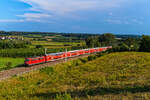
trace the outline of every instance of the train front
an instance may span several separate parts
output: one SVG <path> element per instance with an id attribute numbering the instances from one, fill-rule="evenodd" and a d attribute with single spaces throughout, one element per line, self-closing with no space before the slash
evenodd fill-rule
<path id="1" fill-rule="evenodd" d="M 30 66 L 30 58 L 25 58 L 25 63 L 24 61 L 25 66 Z"/>

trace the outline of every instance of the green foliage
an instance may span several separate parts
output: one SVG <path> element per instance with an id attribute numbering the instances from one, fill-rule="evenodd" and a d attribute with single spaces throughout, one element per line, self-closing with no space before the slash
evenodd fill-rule
<path id="1" fill-rule="evenodd" d="M 7 68 L 11 68 L 12 64 L 12 62 L 7 62 L 6 65 Z"/>
<path id="2" fill-rule="evenodd" d="M 139 51 L 150 52 L 150 36 L 147 36 L 143 35 L 142 38 L 140 45 Z"/>
<path id="3" fill-rule="evenodd" d="M 24 81 L 27 79 L 25 77 L 21 76 L 17 78 L 19 79 L 17 80 Z"/>
<path id="4" fill-rule="evenodd" d="M 55 72 L 53 68 L 54 67 L 48 67 L 40 69 L 40 73 L 45 73 L 49 75 L 53 74 Z"/>
<path id="5" fill-rule="evenodd" d="M 99 41 L 101 44 L 101 46 L 114 46 L 116 43 L 116 39 L 115 35 L 114 35 L 110 33 L 105 33 L 107 34 L 103 34 L 99 37 Z"/>
<path id="6" fill-rule="evenodd" d="M 130 50 L 129 46 L 124 43 L 122 43 L 118 46 L 120 46 L 120 51 L 129 51 Z"/>
<path id="7" fill-rule="evenodd" d="M 27 41 L 19 40 L 0 40 L 0 49 L 6 49 L 10 48 L 8 49 L 15 48 L 27 48 L 28 45 L 31 45 L 31 42 Z"/>
<path id="8" fill-rule="evenodd" d="M 108 33 L 104 34 L 103 34 L 99 36 L 91 37 L 88 38 L 84 41 L 86 41 L 86 45 L 89 47 L 94 47 L 107 46 L 112 46 L 116 45 L 117 40 L 116 39 L 115 35 Z"/>
<path id="9" fill-rule="evenodd" d="M 92 60 L 96 59 L 96 56 L 88 56 L 88 61 L 92 61 Z"/>
<path id="10" fill-rule="evenodd" d="M 35 49 L 36 48 L 43 48 L 43 45 L 36 45 Z"/>
<path id="11" fill-rule="evenodd" d="M 71 96 L 69 96 L 71 95 L 66 93 L 64 94 L 60 94 L 62 93 L 58 94 L 57 94 L 55 99 L 53 100 L 72 100 Z"/>
<path id="12" fill-rule="evenodd" d="M 24 49 L 0 49 L 0 56 L 3 57 L 30 57 L 39 56 L 43 56 L 45 53 L 45 49 L 43 48 L 28 48 Z M 65 51 L 65 48 L 54 48 L 52 49 L 47 49 L 47 53 L 50 53 L 61 52 Z"/>
<path id="13" fill-rule="evenodd" d="M 124 40 L 121 41 L 126 45 L 126 49 L 129 51 L 138 51 L 139 49 L 139 41 L 141 40 L 132 38 L 128 38 Z"/>
<path id="14" fill-rule="evenodd" d="M 84 41 L 86 41 L 86 45 L 89 47 L 98 47 L 102 46 L 100 47 L 105 46 L 113 46 L 112 52 L 116 52 L 129 51 L 137 51 L 139 50 L 139 46 L 140 40 L 139 38 L 133 38 L 135 37 L 129 38 L 131 37 L 122 38 L 124 37 L 120 38 L 116 38 L 115 35 L 114 35 L 110 33 L 105 33 L 107 34 L 103 34 L 99 36 L 91 37 L 88 38 Z"/>
<path id="15" fill-rule="evenodd" d="M 85 40 L 86 41 L 86 45 L 89 47 L 99 47 L 100 45 L 99 40 L 98 42 L 98 37 L 90 37 Z"/>

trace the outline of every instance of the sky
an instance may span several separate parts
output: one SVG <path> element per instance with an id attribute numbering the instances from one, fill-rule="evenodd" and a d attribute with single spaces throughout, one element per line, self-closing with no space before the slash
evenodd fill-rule
<path id="1" fill-rule="evenodd" d="M 7 31 L 36 31 L 43 32 L 66 32 L 66 33 L 70 32 L 77 33 L 105 33 L 128 34 L 149 34 L 150 32 L 150 8 L 149 3 L 150 5 L 150 0 L 1 0 L 0 3 L 0 30 Z"/>

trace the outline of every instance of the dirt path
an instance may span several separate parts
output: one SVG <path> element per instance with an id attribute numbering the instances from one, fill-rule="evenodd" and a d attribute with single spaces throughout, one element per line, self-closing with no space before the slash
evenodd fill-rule
<path id="1" fill-rule="evenodd" d="M 17 75 L 18 76 L 23 74 L 26 73 L 36 70 L 46 67 L 56 65 L 56 64 L 66 62 L 64 61 L 66 60 L 63 59 L 55 61 L 42 64 L 36 65 L 29 67 L 19 67 L 8 70 L 1 71 L 0 74 L 0 80 L 4 80 L 12 77 L 13 76 Z M 74 60 L 80 58 L 87 57 L 90 55 L 81 55 L 83 56 L 78 56 L 66 59 L 69 61 L 70 60 Z"/>

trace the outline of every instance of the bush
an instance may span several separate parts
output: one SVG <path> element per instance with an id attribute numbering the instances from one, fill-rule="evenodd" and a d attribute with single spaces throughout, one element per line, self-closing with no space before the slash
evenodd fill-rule
<path id="1" fill-rule="evenodd" d="M 142 42 L 141 40 L 139 51 L 150 52 L 150 36 L 144 36 L 143 34 L 142 38 Z"/>
<path id="2" fill-rule="evenodd" d="M 53 67 L 45 67 L 47 68 L 40 69 L 40 73 L 45 73 L 49 75 L 53 74 L 55 72 Z"/>
<path id="3" fill-rule="evenodd" d="M 96 59 L 96 56 L 88 56 L 88 61 L 92 61 L 92 60 Z"/>
<path id="4" fill-rule="evenodd" d="M 72 46 L 69 44 L 64 44 L 64 46 Z"/>
<path id="5" fill-rule="evenodd" d="M 7 62 L 6 65 L 7 68 L 11 68 L 12 64 L 12 62 Z"/>
<path id="6" fill-rule="evenodd" d="M 57 94 L 55 99 L 53 100 L 72 100 L 71 96 L 69 96 L 71 95 L 66 93 L 64 94 L 60 94 L 62 93 L 58 94 Z"/>
<path id="7" fill-rule="evenodd" d="M 43 45 L 36 45 L 35 49 L 36 48 L 43 48 Z"/>
<path id="8" fill-rule="evenodd" d="M 27 41 L 19 40 L 0 40 L 0 49 L 6 49 L 19 48 L 27 48 L 29 44 L 30 46 L 31 44 L 31 42 Z"/>

